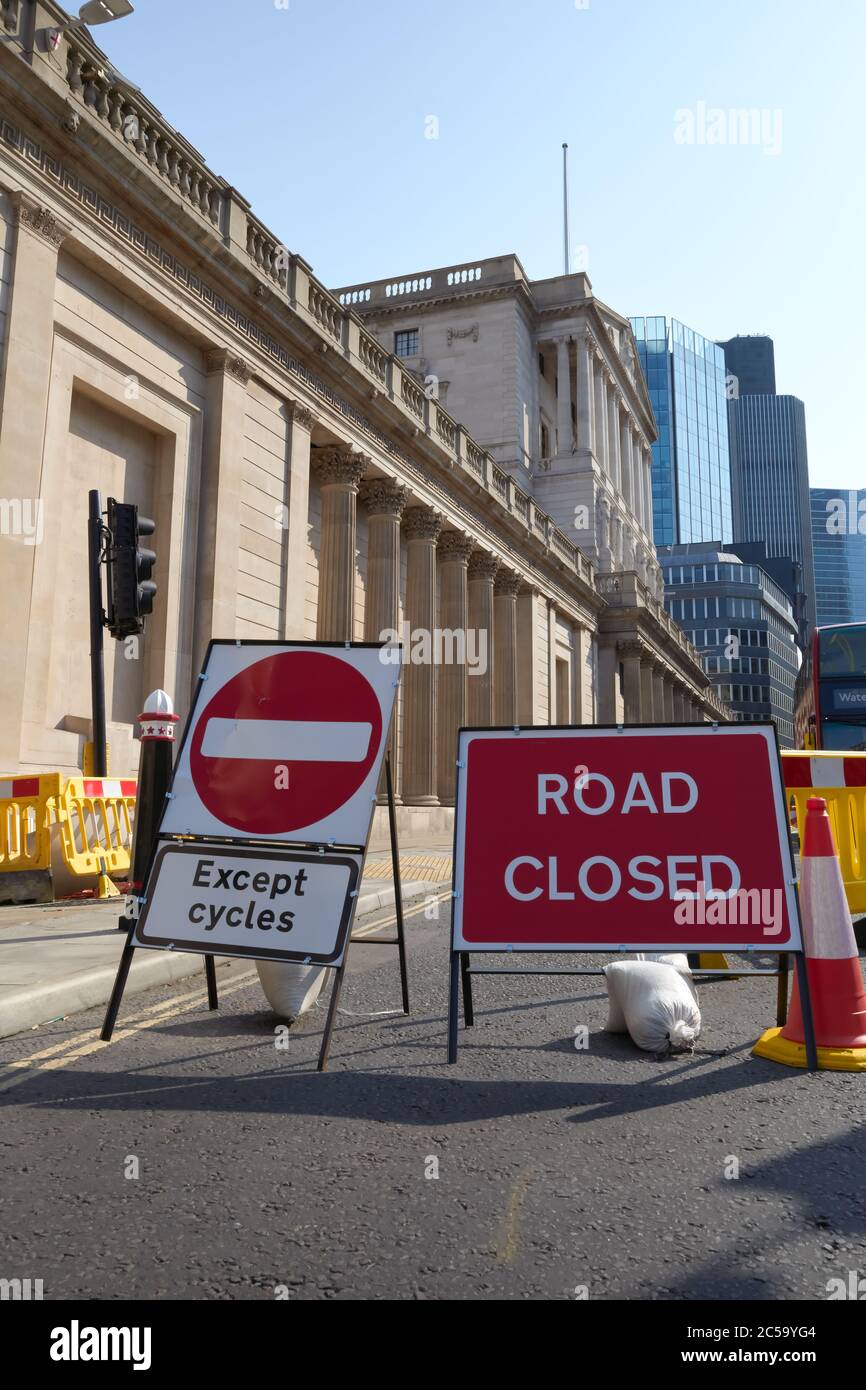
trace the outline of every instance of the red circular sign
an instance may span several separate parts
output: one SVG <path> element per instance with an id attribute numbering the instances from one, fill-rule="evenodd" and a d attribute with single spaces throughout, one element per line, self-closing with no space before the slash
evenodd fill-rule
<path id="1" fill-rule="evenodd" d="M 281 835 L 314 824 L 337 811 L 356 793 L 368 775 L 378 753 L 383 731 L 379 701 L 367 679 L 346 662 L 325 653 L 292 651 L 274 655 L 252 665 L 229 680 L 207 704 L 195 726 L 190 748 L 190 767 L 195 788 L 203 804 L 216 819 L 246 835 Z M 352 747 L 349 760 L 340 760 L 339 749 Z M 327 724 L 334 724 L 333 739 L 329 740 Z"/>

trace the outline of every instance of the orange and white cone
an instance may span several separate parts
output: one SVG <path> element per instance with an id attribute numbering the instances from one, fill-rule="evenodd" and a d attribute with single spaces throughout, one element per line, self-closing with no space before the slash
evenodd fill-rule
<path id="1" fill-rule="evenodd" d="M 866 997 L 858 952 L 825 800 L 815 796 L 808 800 L 801 860 L 801 885 L 800 896 L 806 964 L 820 1069 L 866 1072 Z M 795 975 L 787 1021 L 783 1027 L 766 1030 L 753 1050 L 753 1054 L 791 1066 L 806 1066 L 803 1020 L 797 980 Z"/>

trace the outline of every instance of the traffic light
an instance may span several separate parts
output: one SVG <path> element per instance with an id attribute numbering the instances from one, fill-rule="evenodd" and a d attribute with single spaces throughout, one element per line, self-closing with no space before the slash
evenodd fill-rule
<path id="1" fill-rule="evenodd" d="M 157 587 L 150 577 L 157 558 L 154 552 L 140 545 L 141 538 L 152 535 L 155 529 L 154 522 L 139 515 L 137 506 L 109 498 L 107 522 L 108 535 L 107 558 L 108 580 L 108 607 L 106 625 L 115 638 L 121 639 L 144 631 L 144 618 L 153 611 L 153 602 Z"/>

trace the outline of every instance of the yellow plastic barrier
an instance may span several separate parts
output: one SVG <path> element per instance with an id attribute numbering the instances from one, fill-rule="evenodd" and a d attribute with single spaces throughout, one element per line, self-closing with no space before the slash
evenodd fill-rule
<path id="1" fill-rule="evenodd" d="M 127 877 L 131 862 L 132 831 L 137 783 L 134 779 L 85 778 L 56 772 L 0 778 L 0 904 L 48 901 L 96 884 L 100 876 Z"/>
<path id="2" fill-rule="evenodd" d="M 819 796 L 826 800 L 850 911 L 853 917 L 866 913 L 866 753 L 842 754 L 809 751 L 781 753 L 786 790 L 794 804 L 798 832 L 805 822 L 806 804 L 810 797 Z"/>
<path id="3" fill-rule="evenodd" d="M 63 869 L 75 879 L 97 877 L 101 872 L 116 877 L 128 874 L 131 861 L 132 829 L 136 789 L 136 780 L 127 780 L 75 777 L 68 780 L 63 793 L 59 835 L 62 852 Z"/>

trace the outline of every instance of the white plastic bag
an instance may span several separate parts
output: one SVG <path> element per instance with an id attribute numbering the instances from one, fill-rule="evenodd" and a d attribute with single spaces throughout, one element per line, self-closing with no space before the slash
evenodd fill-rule
<path id="1" fill-rule="evenodd" d="M 258 960 L 257 965 L 260 982 L 267 1000 L 275 1014 L 291 1022 L 300 1017 L 315 1004 L 324 983 L 326 971 L 323 967 L 309 966 L 288 962 Z"/>
<path id="2" fill-rule="evenodd" d="M 605 968 L 610 1008 L 607 1031 L 627 1031 L 638 1047 L 656 1053 L 684 1050 L 691 1047 L 700 1033 L 701 1019 L 695 988 L 690 978 L 671 965 L 655 961 L 618 961 Z"/>

